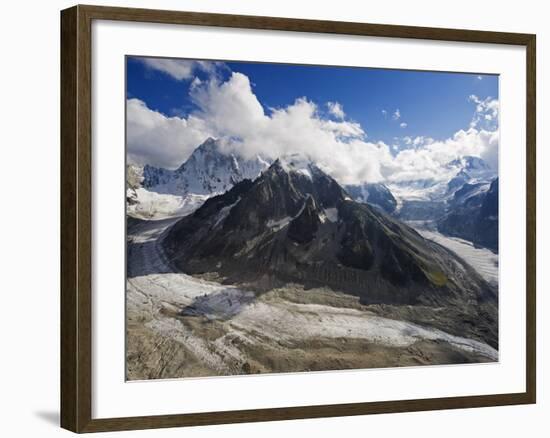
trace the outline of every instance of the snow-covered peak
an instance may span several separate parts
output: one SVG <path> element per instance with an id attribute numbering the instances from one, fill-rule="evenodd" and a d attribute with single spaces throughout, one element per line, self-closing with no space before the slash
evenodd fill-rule
<path id="1" fill-rule="evenodd" d="M 202 165 L 212 159 L 215 159 L 216 156 L 223 155 L 220 149 L 220 142 L 210 136 L 209 138 L 197 147 L 190 156 L 175 172 L 185 172 L 185 169 L 192 163 L 197 163 L 198 165 Z"/>
<path id="2" fill-rule="evenodd" d="M 205 195 L 219 194 L 228 190 L 235 184 L 244 179 L 254 179 L 265 169 L 270 165 L 267 161 L 259 157 L 248 160 L 229 152 L 222 150 L 221 141 L 213 138 L 209 138 L 198 146 L 186 161 L 175 171 L 147 166 L 144 170 L 144 187 L 156 192 L 180 195 L 189 193 Z"/>
<path id="3" fill-rule="evenodd" d="M 266 169 L 271 165 L 268 161 L 259 156 L 249 159 L 245 159 L 222 148 L 220 139 L 209 138 L 198 146 L 184 163 L 175 170 L 173 170 L 146 165 L 142 168 L 129 167 L 127 173 L 129 194 L 128 201 L 134 205 L 133 210 L 136 216 L 148 214 L 150 218 L 165 217 L 191 213 L 191 207 L 197 206 L 211 196 L 220 194 L 225 192 L 244 179 L 254 180 Z"/>

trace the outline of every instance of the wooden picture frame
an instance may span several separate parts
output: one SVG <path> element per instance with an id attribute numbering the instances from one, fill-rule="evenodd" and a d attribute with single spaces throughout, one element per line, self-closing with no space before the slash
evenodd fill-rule
<path id="1" fill-rule="evenodd" d="M 84 6 L 80 5 L 61 11 L 61 427 L 76 432 L 91 432 L 312 418 L 478 407 L 536 403 L 536 249 L 535 244 L 536 186 L 536 39 L 535 35 L 527 34 L 342 22 L 156 10 Z M 92 229 L 92 158 L 91 153 L 92 113 L 91 73 L 92 69 L 91 28 L 93 20 L 107 20 L 302 32 L 447 41 L 517 45 L 526 47 L 526 101 L 527 189 L 526 306 L 526 391 L 519 393 L 326 405 L 186 414 L 92 419 L 92 271 L 91 267 Z"/>

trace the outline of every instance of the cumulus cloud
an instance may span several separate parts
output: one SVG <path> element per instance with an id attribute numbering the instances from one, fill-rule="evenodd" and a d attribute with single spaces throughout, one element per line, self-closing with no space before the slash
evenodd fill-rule
<path id="1" fill-rule="evenodd" d="M 249 79 L 246 75 L 236 72 L 225 82 L 215 79 L 207 81 L 194 81 L 190 90 L 190 98 L 198 107 L 196 115 L 207 122 L 218 137 L 227 136 L 240 137 L 257 129 L 261 130 L 269 118 L 264 113 L 264 109 L 252 91 Z"/>
<path id="2" fill-rule="evenodd" d="M 194 79 L 190 86 L 190 97 L 197 108 L 186 117 L 168 117 L 147 107 L 145 103 L 137 99 L 128 99 L 128 149 L 130 160 L 172 168 L 177 167 L 187 158 L 194 148 L 210 136 L 224 139 L 223 150 L 249 158 L 259 155 L 271 159 L 297 152 L 309 157 L 343 184 L 363 182 L 413 180 L 427 178 L 442 179 L 446 163 L 463 155 L 481 156 L 496 168 L 498 161 L 498 130 L 479 125 L 471 126 L 466 130 L 461 130 L 448 139 L 437 141 L 427 136 L 407 137 L 398 140 L 403 146 L 369 141 L 361 125 L 346 118 L 345 114 L 340 117 L 327 118 L 325 111 L 320 111 L 316 104 L 303 96 L 285 107 L 265 110 L 252 90 L 249 77 L 234 71 L 226 81 L 213 76 L 210 80 Z M 494 102 L 471 98 L 472 102 L 484 110 L 479 112 L 493 117 Z"/>
<path id="3" fill-rule="evenodd" d="M 203 71 L 210 74 L 214 73 L 222 64 L 217 62 L 176 59 L 169 58 L 139 58 L 140 61 L 150 68 L 164 73 L 177 80 L 188 80 L 194 78 L 197 71 Z"/>
<path id="4" fill-rule="evenodd" d="M 146 164 L 169 168 L 176 168 L 186 159 L 196 146 L 210 136 L 209 129 L 202 119 L 192 116 L 186 119 L 179 117 L 168 117 L 156 111 L 149 109 L 143 101 L 134 98 L 127 100 L 127 128 L 126 132 L 128 156 L 130 162 L 141 165 Z"/>
<path id="5" fill-rule="evenodd" d="M 343 106 L 340 103 L 336 102 L 327 102 L 327 106 L 330 114 L 331 114 L 338 119 L 344 120 L 345 114 L 343 110 Z"/>
<path id="6" fill-rule="evenodd" d="M 399 109 L 396 109 L 393 114 L 392 117 L 395 120 L 399 120 L 401 118 L 401 114 Z"/>
<path id="7" fill-rule="evenodd" d="M 466 130 L 460 130 L 450 138 L 440 141 L 436 141 L 428 137 L 418 137 L 414 139 L 408 138 L 409 142 L 413 147 L 400 151 L 388 165 L 389 171 L 385 176 L 388 181 L 403 181 L 423 179 L 431 179 L 438 180 L 448 177 L 445 164 L 458 157 L 469 155 L 481 157 L 496 169 L 498 165 L 498 151 L 499 135 L 497 131 L 480 130 L 473 128 Z"/>
<path id="8" fill-rule="evenodd" d="M 381 112 L 384 118 L 387 118 L 387 110 L 383 109 L 382 108 Z"/>
<path id="9" fill-rule="evenodd" d="M 409 125 L 405 122 L 400 123 L 400 128 L 405 128 Z"/>

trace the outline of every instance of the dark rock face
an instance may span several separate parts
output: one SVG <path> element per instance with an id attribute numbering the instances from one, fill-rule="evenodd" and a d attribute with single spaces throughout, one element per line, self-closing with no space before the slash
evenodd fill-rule
<path id="1" fill-rule="evenodd" d="M 470 176 L 463 170 L 461 170 L 456 176 L 451 179 L 447 185 L 448 189 L 448 192 L 451 192 L 462 186 L 470 180 Z"/>
<path id="2" fill-rule="evenodd" d="M 432 220 L 436 220 L 440 218 L 445 214 L 446 208 L 446 203 L 443 201 L 419 200 L 403 200 L 401 208 L 398 213 L 398 218 L 405 221 L 415 221 L 419 220 L 423 221 Z"/>
<path id="3" fill-rule="evenodd" d="M 492 183 L 483 201 L 477 223 L 476 228 L 475 242 L 480 245 L 490 248 L 498 252 L 499 247 L 498 244 L 498 224 L 499 198 L 498 179 L 495 179 Z"/>
<path id="4" fill-rule="evenodd" d="M 301 211 L 289 224 L 287 234 L 288 238 L 300 244 L 305 244 L 312 241 L 317 233 L 321 224 L 320 213 L 312 196 L 308 196 Z"/>
<path id="5" fill-rule="evenodd" d="M 397 206 L 397 201 L 389 189 L 383 183 L 367 183 L 360 185 L 348 185 L 344 187 L 354 201 L 366 203 L 379 208 L 383 211 L 390 214 L 394 212 Z"/>
<path id="6" fill-rule="evenodd" d="M 485 191 L 484 189 L 487 184 L 482 183 L 472 184 L 466 183 L 454 193 L 451 203 L 454 206 L 468 202 L 471 202 L 471 198 L 474 197 L 479 200 L 481 194 Z M 477 200 L 473 202 L 478 202 Z"/>
<path id="7" fill-rule="evenodd" d="M 448 235 L 459 237 L 470 241 L 477 245 L 486 247 L 498 253 L 498 178 L 491 182 L 488 191 L 484 184 L 466 184 L 459 190 L 455 194 L 448 212 L 445 216 L 438 221 L 437 226 L 439 231 Z"/>

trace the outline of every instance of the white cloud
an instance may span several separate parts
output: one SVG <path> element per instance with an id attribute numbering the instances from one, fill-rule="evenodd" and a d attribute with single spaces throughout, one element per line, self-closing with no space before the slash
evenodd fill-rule
<path id="1" fill-rule="evenodd" d="M 405 128 L 409 125 L 407 123 L 403 122 L 399 124 L 400 128 Z"/>
<path id="2" fill-rule="evenodd" d="M 478 74 L 477 79 L 481 81 L 482 79 L 483 81 L 483 76 L 479 75 Z"/>
<path id="3" fill-rule="evenodd" d="M 149 68 L 162 72 L 172 77 L 177 80 L 187 80 L 192 79 L 199 70 L 212 74 L 222 63 L 206 61 L 187 60 L 167 58 L 137 58 Z"/>
<path id="4" fill-rule="evenodd" d="M 383 109 L 382 110 L 381 112 L 384 118 L 387 118 L 387 110 Z"/>
<path id="5" fill-rule="evenodd" d="M 405 145 L 413 147 L 421 147 L 434 143 L 434 140 L 430 137 L 424 136 L 420 136 L 414 137 L 406 136 L 401 139 Z"/>
<path id="6" fill-rule="evenodd" d="M 256 130 L 260 131 L 268 120 L 263 108 L 251 89 L 250 81 L 247 76 L 241 73 L 233 73 L 226 83 L 214 78 L 208 81 L 194 83 L 190 91 L 190 96 L 192 100 L 199 108 L 196 115 L 207 122 L 211 129 L 215 131 L 217 137 L 228 136 L 240 137 Z"/>
<path id="7" fill-rule="evenodd" d="M 177 167 L 186 159 L 196 146 L 203 142 L 211 134 L 203 120 L 192 116 L 187 118 L 175 117 L 168 117 L 156 111 L 149 109 L 143 101 L 134 98 L 127 100 L 127 138 L 128 158 L 130 162 L 143 165 L 148 164 L 156 166 L 171 168 Z"/>
<path id="8" fill-rule="evenodd" d="M 499 136 L 498 131 L 489 131 L 470 128 L 466 130 L 460 130 L 451 137 L 442 141 L 436 141 L 428 137 L 417 137 L 410 142 L 416 147 L 400 151 L 391 162 L 387 164 L 389 171 L 385 176 L 389 181 L 412 180 L 431 178 L 438 180 L 446 177 L 447 170 L 444 165 L 455 158 L 467 155 L 480 156 L 494 168 L 498 169 L 498 148 Z"/>
<path id="9" fill-rule="evenodd" d="M 491 97 L 481 99 L 473 94 L 469 96 L 468 100 L 476 105 L 474 114 L 470 123 L 470 127 L 477 128 L 481 128 L 493 130 L 498 127 L 499 105 L 499 101 Z"/>
<path id="10" fill-rule="evenodd" d="M 412 144 L 416 147 L 427 145 L 434 143 L 434 139 L 430 137 L 424 136 L 418 136 L 413 139 Z"/>
<path id="11" fill-rule="evenodd" d="M 330 114 L 331 114 L 338 119 L 342 120 L 345 118 L 345 114 L 343 110 L 343 106 L 340 103 L 336 102 L 327 102 L 327 106 Z"/>
<path id="12" fill-rule="evenodd" d="M 401 114 L 399 109 L 396 109 L 392 116 L 393 119 L 395 120 L 399 120 L 401 118 Z"/>
<path id="13" fill-rule="evenodd" d="M 146 163 L 172 168 L 179 166 L 200 143 L 209 136 L 224 138 L 223 148 L 249 158 L 258 154 L 273 159 L 286 154 L 298 152 L 308 156 L 343 184 L 361 182 L 413 180 L 425 178 L 442 178 L 447 170 L 444 165 L 455 158 L 465 155 L 481 156 L 494 166 L 498 164 L 498 130 L 476 125 L 466 130 L 460 130 L 449 139 L 437 141 L 425 136 L 404 137 L 396 141 L 406 146 L 367 141 L 365 131 L 358 123 L 344 119 L 333 120 L 326 118 L 313 102 L 303 97 L 285 107 L 265 111 L 252 90 L 248 76 L 234 72 L 225 82 L 215 77 L 209 80 L 194 80 L 190 88 L 190 97 L 198 108 L 187 117 L 169 117 L 148 108 L 143 102 L 136 99 L 128 99 L 128 149 L 130 159 L 141 164 Z M 483 114 L 492 115 L 498 103 L 471 97 L 476 106 L 482 105 Z"/>

